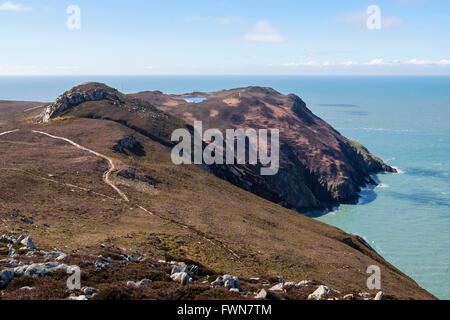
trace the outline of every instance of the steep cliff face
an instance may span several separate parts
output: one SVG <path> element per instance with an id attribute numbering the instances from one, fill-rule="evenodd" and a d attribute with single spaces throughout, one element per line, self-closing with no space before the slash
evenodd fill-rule
<path id="1" fill-rule="evenodd" d="M 365 147 L 354 141 L 347 139 L 308 109 L 304 101 L 296 95 L 283 95 L 271 88 L 250 87 L 230 90 L 225 90 L 209 94 L 196 93 L 197 96 L 208 97 L 205 101 L 198 103 L 188 103 L 182 98 L 193 95 L 165 95 L 160 92 L 144 92 L 132 95 L 150 102 L 159 108 L 190 123 L 196 120 L 203 120 L 203 128 L 218 128 L 222 130 L 230 128 L 280 129 L 280 170 L 277 175 L 264 177 L 271 189 L 279 194 L 287 207 L 293 207 L 299 210 L 326 207 L 342 203 L 356 203 L 360 189 L 368 184 L 376 184 L 369 175 L 380 172 L 395 172 L 395 169 L 388 166 L 380 159 L 372 155 Z"/>

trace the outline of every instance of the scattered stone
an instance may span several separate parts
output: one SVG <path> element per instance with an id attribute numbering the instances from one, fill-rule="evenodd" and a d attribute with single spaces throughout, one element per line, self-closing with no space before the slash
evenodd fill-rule
<path id="1" fill-rule="evenodd" d="M 374 299 L 375 300 L 386 300 L 386 297 L 382 291 L 379 291 L 376 295 Z"/>
<path id="2" fill-rule="evenodd" d="M 88 300 L 88 299 L 85 295 L 82 295 L 78 296 L 70 296 L 66 299 L 69 300 L 84 301 Z"/>
<path id="3" fill-rule="evenodd" d="M 223 278 L 220 276 L 216 278 L 217 279 L 210 284 L 214 287 L 219 287 L 223 286 Z"/>
<path id="4" fill-rule="evenodd" d="M 152 280 L 146 279 L 145 279 L 138 281 L 139 282 L 129 281 L 127 282 L 127 286 L 132 286 L 138 288 L 142 286 L 143 285 L 150 283 L 152 283 Z"/>
<path id="5" fill-rule="evenodd" d="M 298 284 L 295 282 L 285 282 L 283 286 L 284 289 L 289 288 L 298 287 Z"/>
<path id="6" fill-rule="evenodd" d="M 61 261 L 67 258 L 67 254 L 63 253 L 64 252 L 54 251 L 50 251 L 52 252 L 45 253 L 44 256 L 45 260 L 48 261 L 51 259 L 53 259 L 56 261 Z"/>
<path id="7" fill-rule="evenodd" d="M 27 290 L 25 291 L 31 291 L 35 289 L 33 287 L 25 286 L 23 287 L 21 287 L 20 290 L 25 290 L 23 291 Z"/>
<path id="8" fill-rule="evenodd" d="M 138 282 L 138 286 L 141 286 L 145 284 L 152 283 L 152 280 L 148 279 L 144 279 Z"/>
<path id="9" fill-rule="evenodd" d="M 7 244 L 11 243 L 9 238 L 4 234 L 0 237 L 0 242 Z"/>
<path id="10" fill-rule="evenodd" d="M 178 273 L 185 272 L 183 273 L 188 273 L 188 267 L 184 265 L 185 266 L 181 265 L 176 265 L 172 268 L 171 273 L 172 274 Z"/>
<path id="11" fill-rule="evenodd" d="M 20 242 L 21 244 L 25 246 L 29 249 L 34 250 L 35 248 L 35 246 L 30 236 L 27 237 Z"/>
<path id="12" fill-rule="evenodd" d="M 370 298 L 371 296 L 371 294 L 369 293 L 359 293 L 358 295 L 363 298 Z"/>
<path id="13" fill-rule="evenodd" d="M 21 276 L 26 275 L 24 276 L 44 277 L 48 275 L 53 274 L 54 272 L 62 270 L 67 271 L 68 266 L 64 264 L 60 264 L 57 262 L 47 262 L 45 263 L 35 263 L 28 265 L 18 267 L 14 269 L 16 276 Z"/>
<path id="14" fill-rule="evenodd" d="M 15 259 L 7 258 L 8 259 L 4 259 L 0 260 L 0 262 L 3 262 L 9 264 L 13 267 L 17 267 L 19 265 Z M 20 262 L 20 264 L 24 265 L 23 264 L 23 263 Z"/>
<path id="15" fill-rule="evenodd" d="M 199 267 L 195 265 L 192 265 L 189 269 L 189 274 L 193 275 L 197 275 L 199 270 Z"/>
<path id="16" fill-rule="evenodd" d="M 306 280 L 302 280 L 304 281 L 300 281 L 297 285 L 298 287 L 305 286 L 312 284 L 312 281 Z"/>
<path id="17" fill-rule="evenodd" d="M 225 275 L 221 278 L 223 279 L 224 287 L 228 289 L 229 290 L 233 288 L 240 290 L 241 290 L 239 279 L 230 275 Z"/>
<path id="18" fill-rule="evenodd" d="M 270 291 L 283 291 L 283 289 L 284 285 L 282 283 L 278 283 L 280 284 L 275 285 L 268 290 Z"/>
<path id="19" fill-rule="evenodd" d="M 329 287 L 322 285 L 321 285 L 311 294 L 308 296 L 308 300 L 321 300 L 328 297 L 330 295 L 338 291 L 336 291 Z"/>
<path id="20" fill-rule="evenodd" d="M 86 296 L 92 296 L 98 292 L 98 290 L 92 287 L 84 287 L 82 288 L 81 289 L 81 290 L 84 294 Z"/>
<path id="21" fill-rule="evenodd" d="M 278 278 L 279 283 L 284 284 L 285 282 L 284 278 L 280 276 Z"/>
<path id="22" fill-rule="evenodd" d="M 261 289 L 258 294 L 257 294 L 255 298 L 258 299 L 266 299 L 267 295 L 267 291 L 265 289 Z"/>
<path id="23" fill-rule="evenodd" d="M 25 238 L 25 236 L 24 235 L 20 235 L 19 237 L 15 242 L 15 244 L 18 244 L 22 242 Z"/>
<path id="24" fill-rule="evenodd" d="M 183 285 L 187 285 L 191 283 L 192 283 L 193 280 L 189 274 L 185 272 L 178 272 L 180 273 L 175 273 L 171 275 L 171 278 L 173 281 L 181 283 Z"/>
<path id="25" fill-rule="evenodd" d="M 16 251 L 13 246 L 12 244 L 8 244 L 7 246 L 9 251 L 8 254 L 8 256 L 13 258 L 19 256 L 16 253 Z"/>
<path id="26" fill-rule="evenodd" d="M 17 250 L 17 251 L 19 255 L 22 254 L 28 253 L 30 250 L 28 247 L 22 247 Z"/>
<path id="27" fill-rule="evenodd" d="M 31 218 L 31 219 L 27 217 L 23 217 L 22 219 L 21 217 L 21 221 L 27 224 L 33 224 L 34 222 L 33 223 L 33 218 Z"/>
<path id="28" fill-rule="evenodd" d="M 343 299 L 346 300 L 354 300 L 354 295 L 352 294 L 348 294 L 344 296 Z"/>
<path id="29" fill-rule="evenodd" d="M 97 259 L 94 264 L 95 266 L 95 270 L 98 271 L 102 271 L 107 269 L 112 262 L 112 259 L 110 258 L 107 259 L 100 255 Z"/>
<path id="30" fill-rule="evenodd" d="M 15 275 L 15 274 L 14 270 L 8 269 L 0 271 L 0 286 L 5 286 L 10 282 L 12 281 Z"/>

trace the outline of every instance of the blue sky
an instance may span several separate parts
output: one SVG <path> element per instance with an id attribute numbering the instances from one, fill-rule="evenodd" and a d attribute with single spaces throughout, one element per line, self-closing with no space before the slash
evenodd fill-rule
<path id="1" fill-rule="evenodd" d="M 261 74 L 295 75 L 312 74 L 380 75 L 397 74 L 450 75 L 450 0 L 350 0 L 346 1 L 324 0 L 309 1 L 293 0 L 197 0 L 163 1 L 141 0 L 120 1 L 92 0 L 14 0 L 8 1 L 0 0 L 0 75 L 150 75 L 173 74 Z M 371 4 L 381 9 L 381 30 L 368 30 L 366 23 L 369 16 L 366 11 Z M 67 20 L 71 15 L 66 12 L 69 5 L 77 5 L 81 11 L 81 29 L 70 30 L 67 26 Z"/>

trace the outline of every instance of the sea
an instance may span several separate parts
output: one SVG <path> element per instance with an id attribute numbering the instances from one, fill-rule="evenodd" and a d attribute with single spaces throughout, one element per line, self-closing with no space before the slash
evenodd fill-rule
<path id="1" fill-rule="evenodd" d="M 379 187 L 363 189 L 359 205 L 343 205 L 328 213 L 319 212 L 308 214 L 313 218 L 340 228 L 347 232 L 362 236 L 373 248 L 392 264 L 414 279 L 419 284 L 440 299 L 450 299 L 450 77 L 440 76 L 369 76 L 365 77 L 341 76 L 90 76 L 34 77 L 0 77 L 0 100 L 53 101 L 58 95 L 74 86 L 87 81 L 99 81 L 126 93 L 131 93 L 148 90 L 158 90 L 168 93 L 206 92 L 248 86 L 263 86 L 272 87 L 282 93 L 293 93 L 299 95 L 314 113 L 329 123 L 342 134 L 364 144 L 371 152 L 398 169 L 399 174 L 380 174 L 375 177 L 379 182 Z"/>

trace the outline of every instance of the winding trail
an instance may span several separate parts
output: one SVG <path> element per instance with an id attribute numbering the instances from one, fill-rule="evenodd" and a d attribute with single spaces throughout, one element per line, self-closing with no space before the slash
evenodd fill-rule
<path id="1" fill-rule="evenodd" d="M 17 130 L 13 130 L 0 133 L 0 136 L 3 136 L 4 135 L 13 133 L 19 131 L 19 129 L 15 129 Z"/>
<path id="2" fill-rule="evenodd" d="M 109 165 L 108 171 L 104 173 L 103 178 L 104 182 L 114 189 L 124 201 L 129 202 L 128 197 L 116 186 L 110 181 L 110 177 L 111 173 L 115 171 L 116 167 L 113 159 L 109 157 L 90 149 L 80 145 L 73 141 L 67 138 L 52 135 L 48 133 L 34 130 L 31 132 L 47 136 L 54 139 L 61 140 L 67 142 L 72 145 L 81 150 L 89 152 L 95 155 L 108 161 Z"/>
<path id="3" fill-rule="evenodd" d="M 110 181 L 110 174 L 115 171 L 116 167 L 112 158 L 80 145 L 77 143 L 67 138 L 53 135 L 42 131 L 32 130 L 33 133 L 44 135 L 53 139 L 64 141 L 72 145 L 81 150 L 86 151 L 95 155 L 108 161 L 109 165 L 108 171 L 104 173 L 103 178 L 104 182 L 114 189 L 125 202 L 130 202 L 127 196 L 116 186 Z M 156 215 L 142 206 L 138 205 L 137 207 L 149 215 L 156 216 L 171 223 L 179 226 L 183 228 L 188 229 L 213 245 L 220 247 L 227 251 L 236 258 L 240 263 L 240 257 L 232 250 L 225 245 L 220 240 L 211 239 L 202 232 L 193 227 L 160 215 Z M 104 194 L 98 193 L 88 189 L 70 184 L 60 182 L 33 174 L 24 170 L 13 168 L 0 168 L 2 170 L 8 170 L 20 172 L 44 180 L 51 182 L 56 183 L 80 190 L 91 192 L 96 195 L 114 200 L 117 200 Z M 1 136 L 19 131 L 18 129 L 0 133 Z M 6 225 L 5 221 L 1 222 Z"/>

